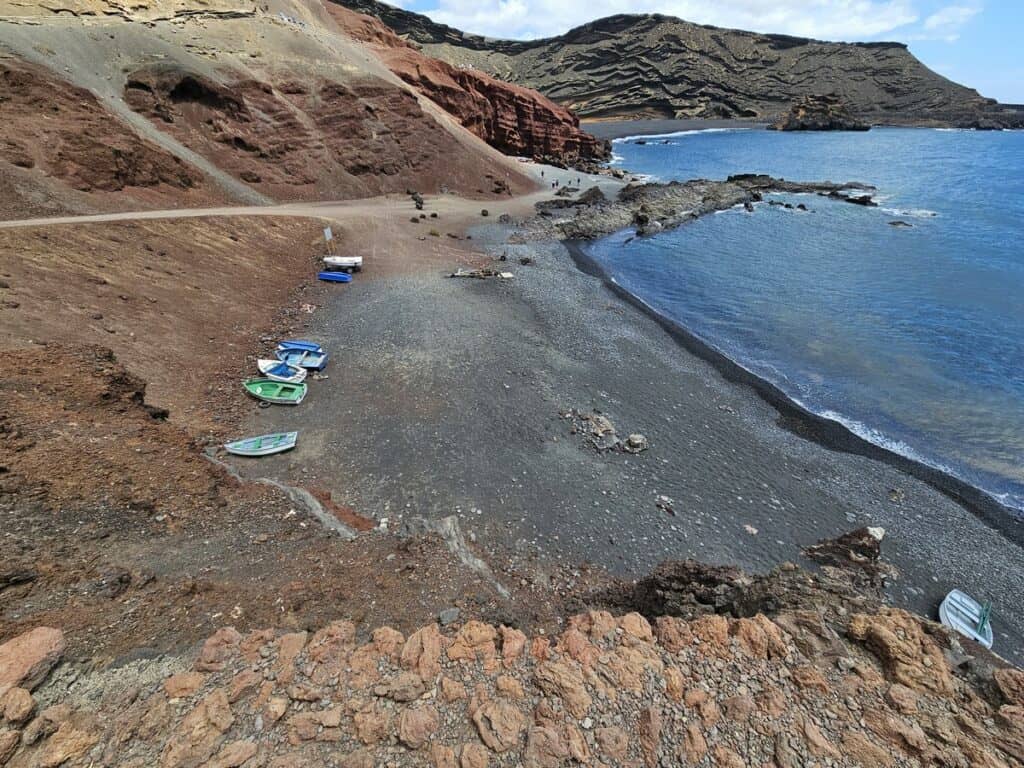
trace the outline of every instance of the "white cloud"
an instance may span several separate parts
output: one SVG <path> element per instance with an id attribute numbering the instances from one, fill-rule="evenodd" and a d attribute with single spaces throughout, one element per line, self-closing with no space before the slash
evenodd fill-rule
<path id="1" fill-rule="evenodd" d="M 960 5 L 945 7 L 928 16 L 923 23 L 923 32 L 912 35 L 910 39 L 921 40 L 940 40 L 948 42 L 954 42 L 959 39 L 961 28 L 982 10 L 980 6 L 966 6 Z"/>
<path id="2" fill-rule="evenodd" d="M 651 0 L 640 6 L 636 0 L 430 0 L 424 12 L 433 19 L 469 32 L 498 37 L 529 38 L 556 35 L 589 21 L 614 14 L 646 12 L 672 15 L 694 22 L 725 27 L 837 40 L 876 39 L 920 20 L 912 0 L 713 0 Z"/>
<path id="3" fill-rule="evenodd" d="M 924 23 L 924 29 L 932 31 L 953 28 L 960 28 L 981 11 L 980 7 L 958 6 L 947 6 L 927 17 Z"/>

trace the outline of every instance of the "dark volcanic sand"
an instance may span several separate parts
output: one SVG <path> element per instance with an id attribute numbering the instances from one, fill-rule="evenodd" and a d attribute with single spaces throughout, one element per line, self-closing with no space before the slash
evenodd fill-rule
<path id="1" fill-rule="evenodd" d="M 595 137 L 608 140 L 630 136 L 657 135 L 685 131 L 731 128 L 763 128 L 768 124 L 734 119 L 652 119 L 650 120 L 589 121 L 581 122 L 581 127 Z"/>
<path id="2" fill-rule="evenodd" d="M 356 281 L 338 288 L 334 301 L 315 316 L 310 336 L 324 342 L 333 356 L 323 381 L 311 381 L 310 394 L 300 407 L 254 410 L 252 431 L 301 428 L 300 445 L 291 453 L 244 465 L 243 471 L 331 489 L 337 501 L 396 525 L 403 516 L 459 514 L 466 534 L 475 533 L 481 553 L 490 557 L 539 555 L 552 561 L 599 563 L 620 574 L 640 575 L 662 560 L 689 557 L 762 571 L 786 560 L 801 562 L 800 547 L 866 524 L 887 529 L 883 553 L 901 572 L 890 592 L 894 602 L 933 617 L 940 598 L 953 586 L 984 593 L 995 601 L 996 651 L 1020 663 L 1024 660 L 1024 606 L 1018 598 L 1024 551 L 932 487 L 874 459 L 829 450 L 781 427 L 779 414 L 746 385 L 729 383 L 710 364 L 686 351 L 654 320 L 615 297 L 600 281 L 579 271 L 562 244 L 498 246 L 510 254 L 511 281 L 446 279 L 439 273 Z M 624 435 L 640 431 L 652 448 L 639 456 L 596 452 L 559 414 L 571 408 L 602 410 Z M 659 494 L 672 498 L 675 517 L 656 507 Z M 529 252 L 536 264 L 521 267 L 516 259 Z"/>

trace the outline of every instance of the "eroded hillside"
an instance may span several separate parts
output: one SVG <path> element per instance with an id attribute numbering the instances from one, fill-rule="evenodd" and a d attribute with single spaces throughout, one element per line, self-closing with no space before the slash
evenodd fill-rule
<path id="1" fill-rule="evenodd" d="M 187 3 L 162 0 L 134 3 L 64 0 L 56 3 L 0 2 L 0 188 L 5 189 L 5 216 L 235 201 L 248 203 L 365 197 L 415 188 L 425 192 L 450 191 L 468 196 L 492 195 L 488 174 L 506 180 L 501 190 L 523 191 L 531 185 L 501 152 L 575 160 L 601 155 L 604 146 L 582 132 L 574 116 L 539 95 L 492 80 L 484 92 L 453 96 L 447 89 L 407 83 L 378 58 L 379 49 L 351 36 L 355 25 L 339 23 L 339 8 L 330 14 L 318 0 L 281 0 L 263 4 L 242 0 Z M 409 49 L 429 69 L 431 61 Z"/>

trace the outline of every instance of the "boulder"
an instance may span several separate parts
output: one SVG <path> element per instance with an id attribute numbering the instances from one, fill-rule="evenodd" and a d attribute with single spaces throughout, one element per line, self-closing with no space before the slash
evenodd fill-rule
<path id="1" fill-rule="evenodd" d="M 61 658 L 66 648 L 66 644 L 62 630 L 48 627 L 38 627 L 8 641 L 0 646 L 0 697 L 13 687 L 21 687 L 31 691 L 41 683 Z"/>
<path id="2" fill-rule="evenodd" d="M 836 94 L 809 95 L 794 103 L 787 114 L 770 126 L 770 130 L 787 131 L 868 131 L 870 126 L 855 117 Z"/>

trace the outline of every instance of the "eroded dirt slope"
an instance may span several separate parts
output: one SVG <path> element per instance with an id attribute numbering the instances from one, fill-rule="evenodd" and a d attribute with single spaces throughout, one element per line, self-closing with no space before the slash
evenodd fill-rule
<path id="1" fill-rule="evenodd" d="M 9 217 L 29 213 L 60 212 L 85 206 L 168 204 L 179 202 L 199 204 L 220 198 L 195 168 L 154 143 L 140 137 L 131 127 L 110 113 L 91 91 L 75 86 L 45 68 L 14 57 L 0 56 L 0 182 L 8 189 L 0 204 L 0 214 Z"/>
<path id="2" fill-rule="evenodd" d="M 464 74 L 418 54 L 378 25 L 375 33 L 388 36 L 388 47 L 357 33 L 360 24 L 337 23 L 339 18 L 356 16 L 336 6 L 330 13 L 319 0 L 278 0 L 262 4 L 241 0 L 219 0 L 195 6 L 162 0 L 134 4 L 70 0 L 54 3 L 0 2 L 0 116 L 0 188 L 13 190 L 3 212 L 9 217 L 47 211 L 83 211 L 196 204 L 198 198 L 254 203 L 296 200 L 351 199 L 411 189 L 484 197 L 526 191 L 534 186 L 504 153 L 548 156 L 565 163 L 602 154 L 605 145 L 582 132 L 575 117 L 538 94 L 482 76 Z M 399 58 L 392 67 L 379 59 L 384 51 Z M 503 181 L 498 190 L 486 181 L 488 174 Z"/>
<path id="3" fill-rule="evenodd" d="M 10 229 L 0 231 L 0 338 L 7 344 L 56 341 L 70 344 L 99 345 L 112 349 L 128 368 L 149 383 L 149 403 L 172 410 L 174 420 L 199 430 L 216 429 L 219 420 L 230 416 L 231 402 L 249 355 L 259 352 L 258 335 L 288 327 L 288 319 L 279 316 L 279 308 L 296 309 L 289 301 L 299 284 L 312 282 L 320 227 L 314 220 L 235 217 Z M 35 353 L 45 358 L 45 348 Z"/>

